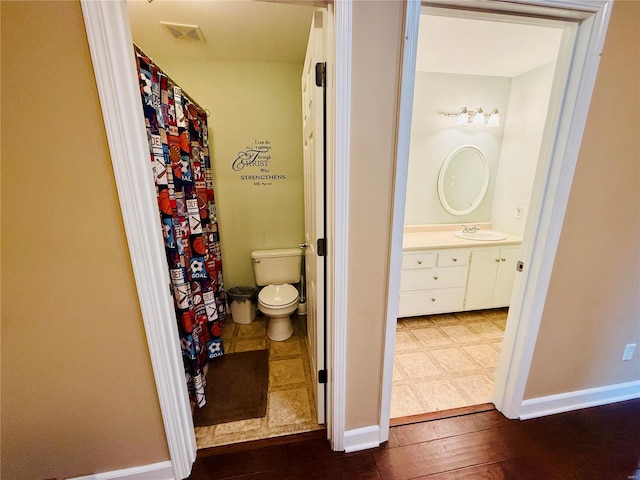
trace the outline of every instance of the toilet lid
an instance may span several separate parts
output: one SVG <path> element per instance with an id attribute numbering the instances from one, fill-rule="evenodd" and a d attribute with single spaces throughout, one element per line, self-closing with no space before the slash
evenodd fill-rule
<path id="1" fill-rule="evenodd" d="M 259 293 L 258 297 L 260 302 L 268 306 L 285 306 L 296 301 L 298 297 L 298 292 L 296 288 L 289 284 L 283 284 L 281 285 L 269 285 L 263 288 Z"/>

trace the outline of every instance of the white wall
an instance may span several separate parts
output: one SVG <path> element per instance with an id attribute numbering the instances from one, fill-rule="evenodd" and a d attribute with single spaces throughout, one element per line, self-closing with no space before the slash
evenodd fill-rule
<path id="1" fill-rule="evenodd" d="M 512 79 L 508 105 L 509 121 L 505 122 L 499 164 L 499 168 L 495 186 L 491 216 L 493 228 L 513 234 L 522 235 L 523 233 L 529 206 L 547 112 L 551 87 L 555 68 L 555 62 L 551 62 Z M 522 208 L 521 218 L 514 217 L 517 205 Z"/>
<path id="2" fill-rule="evenodd" d="M 499 109 L 504 120 L 509 115 L 508 102 L 511 79 L 502 77 L 417 72 L 415 87 L 405 218 L 405 225 L 490 221 L 492 198 L 498 166 L 503 132 L 503 128 L 461 127 L 455 125 L 455 118 L 442 116 L 443 112 L 454 113 L 463 105 L 470 109 L 481 106 L 487 112 L 495 106 Z M 440 167 L 449 153 L 456 148 L 468 144 L 477 145 L 485 154 L 490 166 L 490 181 L 486 196 L 475 211 L 465 216 L 454 216 L 445 211 L 438 200 L 437 181 Z"/>

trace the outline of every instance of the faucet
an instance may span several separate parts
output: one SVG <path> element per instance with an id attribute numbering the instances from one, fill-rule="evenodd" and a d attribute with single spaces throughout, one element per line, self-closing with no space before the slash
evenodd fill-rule
<path id="1" fill-rule="evenodd" d="M 463 227 L 463 233 L 476 233 L 480 228 L 478 224 L 472 226 L 462 225 Z"/>

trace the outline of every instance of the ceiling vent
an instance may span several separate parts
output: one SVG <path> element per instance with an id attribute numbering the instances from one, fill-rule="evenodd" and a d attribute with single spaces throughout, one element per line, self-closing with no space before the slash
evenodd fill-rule
<path id="1" fill-rule="evenodd" d="M 165 22 L 159 22 L 166 27 L 175 39 L 189 40 L 194 41 L 203 42 L 205 41 L 201 30 L 198 25 L 190 25 L 180 24 Z"/>

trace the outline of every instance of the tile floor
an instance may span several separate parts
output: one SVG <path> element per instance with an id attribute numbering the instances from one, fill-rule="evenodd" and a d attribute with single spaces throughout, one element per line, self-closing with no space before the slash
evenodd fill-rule
<path id="1" fill-rule="evenodd" d="M 271 341 L 266 335 L 266 317 L 257 316 L 255 321 L 248 325 L 235 324 L 229 316 L 226 321 L 222 336 L 224 349 L 227 353 L 269 348 L 269 382 L 267 404 L 267 413 L 265 417 L 245 420 L 204 427 L 197 427 L 195 431 L 198 449 L 295 433 L 299 433 L 324 428 L 323 424 L 318 426 L 312 387 L 306 339 L 305 317 L 294 314 L 292 318 L 294 325 L 294 334 L 284 342 Z M 214 393 L 216 387 L 208 386 L 208 392 Z"/>
<path id="2" fill-rule="evenodd" d="M 395 418 L 490 402 L 494 387 L 496 370 L 507 317 L 507 308 L 499 309 L 398 319 L 393 373 L 391 407 L 391 418 Z"/>
<path id="3" fill-rule="evenodd" d="M 493 392 L 497 362 L 507 317 L 507 308 L 483 311 L 398 319 L 391 405 L 391 418 L 395 418 L 489 402 Z M 266 319 L 260 315 L 249 325 L 236 324 L 229 318 L 223 331 L 223 343 L 226 353 L 269 348 L 270 354 L 267 412 L 266 417 L 195 428 L 198 449 L 325 428 L 317 424 L 306 341 L 305 318 L 294 315 L 294 334 L 285 342 L 271 341 L 266 335 Z"/>

